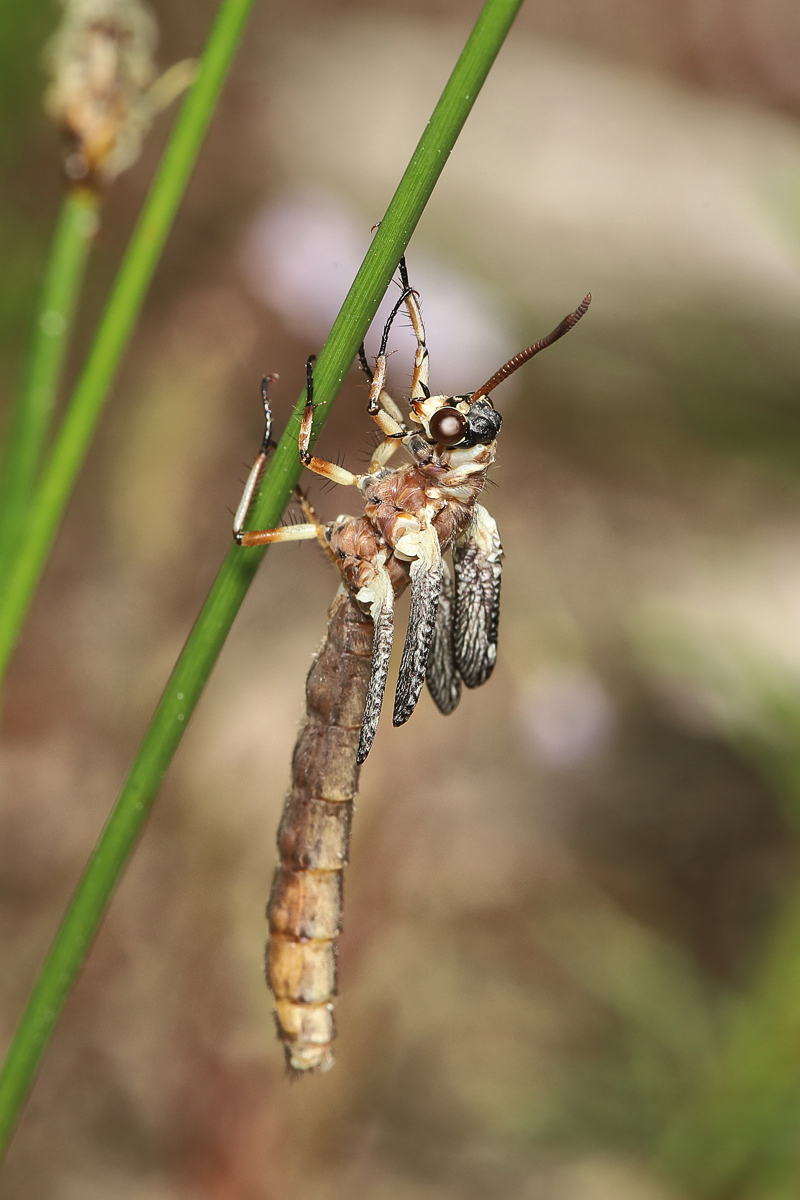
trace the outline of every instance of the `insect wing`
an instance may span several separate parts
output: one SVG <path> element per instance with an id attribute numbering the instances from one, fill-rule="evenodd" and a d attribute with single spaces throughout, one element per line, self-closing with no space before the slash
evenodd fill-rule
<path id="1" fill-rule="evenodd" d="M 384 568 L 379 568 L 372 589 L 371 613 L 374 625 L 374 631 L 371 672 L 356 759 L 358 764 L 363 763 L 368 755 L 374 740 L 383 700 L 393 640 L 394 623 L 393 616 L 393 589 L 388 573 Z"/>
<path id="2" fill-rule="evenodd" d="M 413 560 L 410 570 L 411 590 L 411 603 L 409 621 L 396 692 L 393 719 L 394 726 L 402 725 L 408 720 L 417 704 L 425 678 L 443 579 L 443 566 L 438 538 L 434 530 L 430 526 L 421 531 L 419 557 Z"/>
<path id="3" fill-rule="evenodd" d="M 455 575 L 454 653 L 459 674 L 467 687 L 474 688 L 484 684 L 492 673 L 496 659 L 500 588 L 503 551 L 495 521 L 482 506 L 476 504 L 474 521 L 453 548 Z"/>
<path id="4" fill-rule="evenodd" d="M 449 568 L 443 563 L 442 587 L 437 609 L 427 666 L 426 679 L 429 692 L 440 711 L 446 715 L 450 714 L 460 702 L 461 682 L 454 658 L 454 623 L 455 609 L 453 583 Z"/>

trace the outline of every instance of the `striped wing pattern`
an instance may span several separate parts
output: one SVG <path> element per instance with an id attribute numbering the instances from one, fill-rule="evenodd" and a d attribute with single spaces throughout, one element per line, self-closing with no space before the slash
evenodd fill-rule
<path id="1" fill-rule="evenodd" d="M 412 562 L 410 570 L 411 602 L 409 621 L 396 692 L 393 719 L 395 727 L 404 724 L 414 711 L 424 684 L 443 580 L 443 566 L 438 538 L 432 528 L 421 545 L 422 554 Z"/>
<path id="2" fill-rule="evenodd" d="M 500 589 L 503 551 L 495 521 L 482 506 L 477 505 L 473 522 L 467 531 L 456 543 L 453 549 L 455 580 L 454 632 L 453 636 L 455 660 L 459 675 L 468 689 L 480 686 L 490 678 L 496 660 Z"/>
<path id="3" fill-rule="evenodd" d="M 406 722 L 414 711 L 424 682 L 441 713 L 448 714 L 459 704 L 462 682 L 471 689 L 488 681 L 496 661 L 502 550 L 496 523 L 484 508 L 477 504 L 473 523 L 452 548 L 455 582 L 442 559 L 438 539 L 432 529 L 422 543 L 422 554 L 411 563 L 411 607 L 394 705 L 393 722 L 396 727 Z M 384 694 L 393 639 L 393 595 L 387 574 L 383 592 L 373 609 L 374 637 L 371 675 L 357 756 L 358 763 L 364 763 L 374 740 Z"/>
<path id="4" fill-rule="evenodd" d="M 429 692 L 440 711 L 445 715 L 451 713 L 459 703 L 461 692 L 461 681 L 456 665 L 454 651 L 454 593 L 452 577 L 448 566 L 443 563 L 443 582 L 436 615 L 427 666 L 426 679 Z"/>
<path id="5" fill-rule="evenodd" d="M 368 755 L 374 740 L 381 711 L 393 641 L 394 623 L 393 590 L 388 573 L 383 568 L 375 581 L 381 584 L 380 593 L 371 610 L 374 626 L 371 672 L 356 758 L 357 764 L 362 764 Z"/>

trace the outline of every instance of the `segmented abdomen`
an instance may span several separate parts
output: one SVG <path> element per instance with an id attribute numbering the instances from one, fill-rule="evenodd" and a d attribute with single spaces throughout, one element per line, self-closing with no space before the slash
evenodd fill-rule
<path id="1" fill-rule="evenodd" d="M 332 606 L 326 639 L 312 664 L 306 687 L 307 719 L 298 736 L 293 758 L 292 783 L 278 831 L 279 863 L 267 911 L 270 933 L 266 974 L 275 998 L 277 1025 L 290 1069 L 297 1072 L 329 1070 L 333 1063 L 331 1044 L 334 1037 L 333 998 L 336 993 L 335 941 L 341 929 L 343 867 L 347 860 L 353 804 L 359 773 L 356 757 L 371 667 L 373 624 L 349 595 L 339 592 Z"/>

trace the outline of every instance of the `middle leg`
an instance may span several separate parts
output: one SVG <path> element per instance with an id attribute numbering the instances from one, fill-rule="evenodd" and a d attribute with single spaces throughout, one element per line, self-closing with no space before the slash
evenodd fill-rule
<path id="1" fill-rule="evenodd" d="M 315 356 L 311 355 L 307 362 L 307 379 L 306 402 L 302 417 L 298 443 L 299 456 L 302 464 L 315 473 L 331 481 L 344 486 L 358 486 L 361 478 L 334 463 L 310 454 L 310 440 L 312 431 L 314 410 L 314 391 L 313 368 Z"/>

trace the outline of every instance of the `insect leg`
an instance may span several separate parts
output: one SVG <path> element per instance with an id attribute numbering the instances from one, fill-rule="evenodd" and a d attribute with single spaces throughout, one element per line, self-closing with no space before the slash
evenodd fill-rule
<path id="1" fill-rule="evenodd" d="M 251 546 L 293 541 L 319 539 L 319 526 L 309 523 L 283 526 L 267 530 L 257 530 L 240 532 L 235 539 L 238 545 Z"/>
<path id="2" fill-rule="evenodd" d="M 368 411 L 379 426 L 385 438 L 374 453 L 370 465 L 371 475 L 385 466 L 397 448 L 397 444 L 410 432 L 398 405 L 385 389 L 386 363 L 386 352 L 391 326 L 401 307 L 404 303 L 411 316 L 418 342 L 421 335 L 424 342 L 424 333 L 415 294 L 410 287 L 404 258 L 400 259 L 400 273 L 404 292 L 393 308 L 384 328 L 374 373 L 370 371 L 363 345 L 359 348 L 359 360 L 362 368 L 370 380 L 370 395 Z M 415 382 L 416 386 L 418 364 L 415 359 Z"/>
<path id="3" fill-rule="evenodd" d="M 402 428 L 404 432 L 409 432 L 404 420 L 402 412 L 398 405 L 387 391 L 383 390 L 380 397 L 380 403 L 392 419 Z"/>
<path id="4" fill-rule="evenodd" d="M 395 726 L 404 724 L 413 712 L 424 684 L 443 578 L 443 565 L 438 537 L 432 526 L 424 526 L 417 537 L 418 555 L 412 562 L 410 569 L 411 591 L 411 608 L 395 699 L 393 722 Z"/>
<path id="5" fill-rule="evenodd" d="M 486 682 L 491 674 L 496 660 L 500 589 L 503 551 L 496 524 L 485 508 L 476 504 L 473 522 L 452 549 L 455 572 L 455 606 L 454 639 L 455 661 L 466 687 L 474 688 Z"/>
<path id="6" fill-rule="evenodd" d="M 409 432 L 399 407 L 383 386 L 385 378 L 385 355 L 377 361 L 374 375 L 370 370 L 362 344 L 359 350 L 359 360 L 362 367 L 370 381 L 370 399 L 368 411 L 385 435 L 383 440 L 376 448 L 370 461 L 369 474 L 374 474 L 386 464 L 398 447 L 401 440 Z M 376 394 L 378 407 L 374 407 Z"/>
<path id="7" fill-rule="evenodd" d="M 374 450 L 370 462 L 369 473 L 373 474 L 385 465 L 389 460 L 409 431 L 396 404 L 384 390 L 380 390 L 380 401 L 385 407 L 387 400 L 397 414 L 397 418 L 383 406 L 370 414 L 378 425 L 384 435 L 384 439 Z M 376 366 L 376 377 L 381 369 L 385 370 L 385 364 Z"/>
<path id="8" fill-rule="evenodd" d="M 389 462 L 392 456 L 400 447 L 401 441 L 401 437 L 390 437 L 385 439 L 377 445 L 373 452 L 369 466 L 369 474 L 374 475 Z"/>
<path id="9" fill-rule="evenodd" d="M 400 262 L 400 269 L 401 279 L 404 289 L 405 302 L 417 342 L 414 371 L 411 393 L 411 400 L 430 397 L 429 380 L 429 359 L 424 326 L 416 292 L 410 287 L 404 256 Z"/>
<path id="10" fill-rule="evenodd" d="M 380 391 L 379 400 L 380 405 L 397 421 L 398 425 L 404 426 L 404 419 L 401 409 L 385 389 Z M 370 367 L 366 355 L 363 341 L 358 351 L 358 362 L 372 388 L 374 372 Z"/>
<path id="11" fill-rule="evenodd" d="M 370 368 L 367 360 L 364 342 L 362 342 L 357 352 L 359 364 L 362 370 L 365 374 L 369 383 L 372 383 L 373 372 Z"/>
<path id="12" fill-rule="evenodd" d="M 302 417 L 298 442 L 299 456 L 303 465 L 318 475 L 344 486 L 358 486 L 359 477 L 331 462 L 312 455 L 309 448 L 312 430 L 314 409 L 313 394 L 313 364 L 316 356 L 310 356 L 307 362 L 307 379 L 306 402 Z"/>
<path id="13" fill-rule="evenodd" d="M 302 489 L 298 485 L 294 492 L 307 523 L 284 526 L 269 530 L 240 532 L 236 539 L 239 544 L 247 546 L 302 540 L 310 540 L 315 537 L 336 566 L 336 557 L 333 553 L 326 537 L 327 526 L 321 522 L 315 509 Z"/>
<path id="14" fill-rule="evenodd" d="M 317 538 L 330 555 L 330 549 L 324 535 L 325 527 L 320 521 L 313 507 L 300 488 L 296 487 L 296 494 L 308 523 L 275 528 L 270 530 L 244 531 L 244 525 L 262 476 L 269 452 L 276 445 L 272 438 L 272 416 L 268 396 L 268 384 L 278 379 L 278 375 L 265 376 L 262 382 L 262 400 L 265 416 L 265 431 L 260 451 L 248 476 L 240 503 L 234 516 L 233 531 L 235 541 L 240 545 L 249 546 Z"/>
<path id="15" fill-rule="evenodd" d="M 234 516 L 233 529 L 234 537 L 238 542 L 255 493 L 259 485 L 267 460 L 269 449 L 275 446 L 271 436 L 272 426 L 272 418 L 271 409 L 268 398 L 268 387 L 269 383 L 278 379 L 277 375 L 272 374 L 263 378 L 261 388 L 262 401 L 265 415 L 265 431 L 260 451 L 248 476 L 241 500 Z"/>
<path id="16" fill-rule="evenodd" d="M 336 556 L 333 552 L 326 536 L 327 526 L 321 522 L 314 507 L 299 485 L 294 489 L 299 505 L 307 522 L 313 525 L 316 531 L 317 539 L 334 565 L 338 565 Z"/>
<path id="17" fill-rule="evenodd" d="M 398 313 L 412 293 L 408 286 L 404 263 L 401 266 L 401 276 L 403 276 L 404 290 L 392 309 L 384 327 L 374 373 L 371 374 L 371 382 L 368 409 L 369 414 L 378 419 L 381 411 L 380 404 L 384 389 L 388 340 L 392 325 Z M 363 369 L 369 372 L 362 346 L 359 355 L 361 363 Z M 382 421 L 377 420 L 386 433 L 391 432 L 384 425 Z M 398 426 L 402 425 L 402 416 L 399 421 L 390 418 Z M 398 412 L 396 405 L 391 401 L 392 407 Z M 388 412 L 385 416 L 389 417 Z"/>

